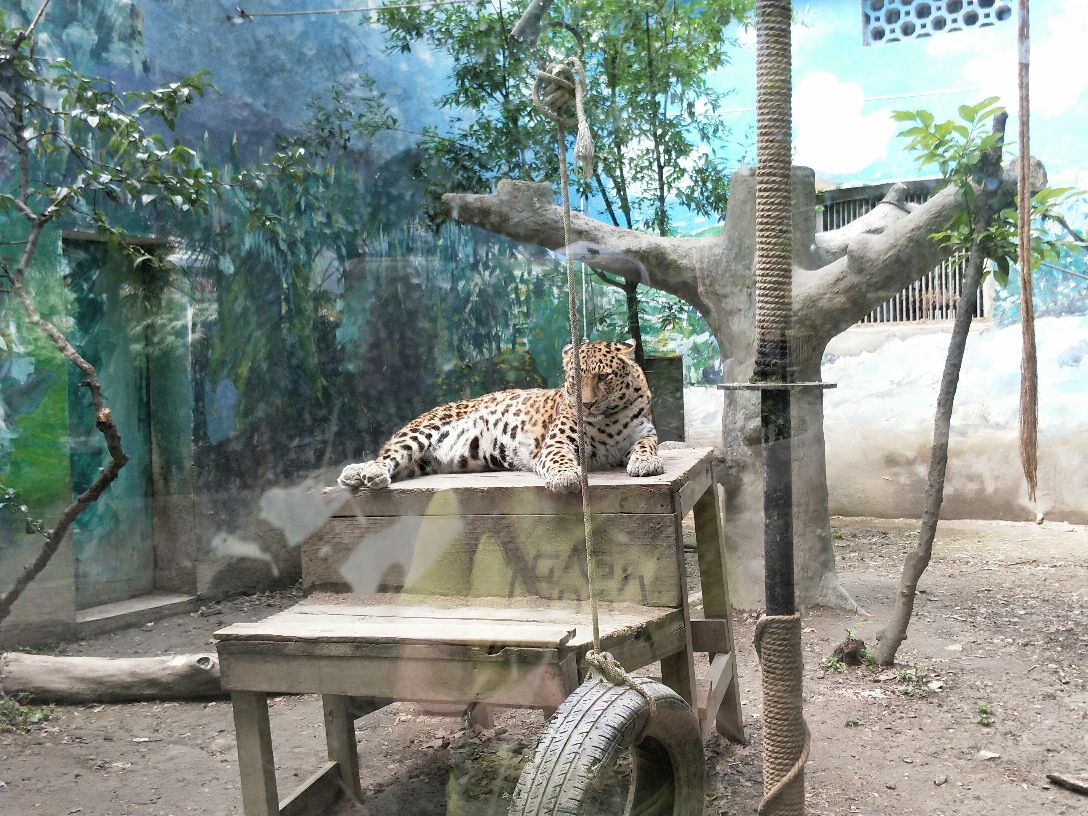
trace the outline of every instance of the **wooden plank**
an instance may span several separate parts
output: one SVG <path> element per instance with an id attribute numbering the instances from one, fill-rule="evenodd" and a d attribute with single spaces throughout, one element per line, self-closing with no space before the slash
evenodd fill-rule
<path id="1" fill-rule="evenodd" d="M 231 696 L 236 735 L 244 816 L 277 816 L 279 812 L 274 759 L 270 733 L 266 694 L 262 692 L 242 691 L 233 691 Z"/>
<path id="2" fill-rule="evenodd" d="M 734 656 L 730 654 L 717 654 L 712 661 L 706 677 L 707 690 L 705 703 L 700 707 L 699 716 L 704 740 L 708 738 L 717 726 L 719 710 L 734 679 Z"/>
<path id="3" fill-rule="evenodd" d="M 715 650 L 707 650 L 713 663 L 717 653 L 727 653 L 733 657 L 730 670 L 733 678 L 723 687 L 724 698 L 716 708 L 717 729 L 723 736 L 740 743 L 746 742 L 743 726 L 743 711 L 740 697 L 736 661 L 736 651 L 731 622 L 731 606 L 729 598 L 724 541 L 721 522 L 717 480 L 713 478 L 711 487 L 698 501 L 693 511 L 703 598 L 704 617 L 708 620 L 720 620 L 724 626 L 719 630 L 720 643 Z M 699 625 L 705 628 L 712 625 L 708 623 Z"/>
<path id="4" fill-rule="evenodd" d="M 460 619 L 581 625 L 591 623 L 590 603 L 540 602 L 535 606 L 510 606 L 506 599 L 495 599 L 504 605 L 496 606 L 463 605 L 451 598 L 448 606 L 425 605 L 420 603 L 365 603 L 365 598 L 346 595 L 341 603 L 328 603 L 312 600 L 304 601 L 290 608 L 291 613 L 302 614 L 364 616 L 370 618 Z M 645 607 L 633 604 L 617 604 L 605 602 L 599 604 L 599 614 L 602 628 L 620 628 L 652 620 L 668 613 L 657 607 Z M 416 599 L 420 596 L 405 596 Z"/>
<path id="5" fill-rule="evenodd" d="M 394 660 L 419 660 L 438 663 L 446 660 L 459 661 L 468 659 L 497 663 L 513 662 L 518 663 L 539 661 L 541 655 L 549 653 L 557 655 L 557 651 L 537 648 L 524 648 L 505 645 L 477 646 L 428 643 L 423 644 L 372 643 L 367 641 L 347 642 L 297 641 L 263 641 L 235 640 L 221 642 L 218 646 L 221 664 L 228 659 L 236 663 L 252 655 L 276 656 L 358 658 Z"/>
<path id="6" fill-rule="evenodd" d="M 505 644 L 538 648 L 559 648 L 573 639 L 578 628 L 559 624 L 463 619 L 370 618 L 339 615 L 302 615 L 284 612 L 261 621 L 235 624 L 217 633 L 221 639 L 239 638 L 266 641 L 313 641 L 350 642 L 362 640 L 374 643 L 436 643 L 478 645 Z"/>
<path id="7" fill-rule="evenodd" d="M 729 621 L 722 619 L 694 619 L 690 620 L 692 647 L 694 652 L 722 653 L 731 652 L 731 638 Z"/>
<path id="8" fill-rule="evenodd" d="M 633 671 L 659 661 L 666 660 L 682 652 L 686 646 L 685 633 L 682 626 L 671 630 L 658 632 L 651 640 L 627 639 L 608 645 L 604 645 L 604 650 L 612 654 L 627 671 Z"/>
<path id="9" fill-rule="evenodd" d="M 346 696 L 322 694 L 322 704 L 329 760 L 337 763 L 339 777 L 344 789 L 355 803 L 360 803 L 362 797 L 358 753 L 352 710 L 352 699 Z"/>
<path id="10" fill-rule="evenodd" d="M 680 594 L 680 611 L 683 623 L 683 647 L 673 655 L 661 659 L 662 682 L 678 693 L 690 705 L 694 707 L 697 700 L 697 689 L 693 661 L 693 653 L 691 641 L 690 615 L 683 547 L 678 545 L 674 549 Z M 674 525 L 674 540 L 678 543 L 682 542 L 683 536 L 682 526 L 683 516 L 677 512 L 673 515 Z"/>
<path id="11" fill-rule="evenodd" d="M 223 656 L 224 686 L 231 689 L 274 691 L 278 693 L 322 693 L 426 702 L 488 702 L 499 706 L 522 707 L 558 706 L 568 694 L 567 677 L 554 651 L 538 650 L 537 661 L 523 660 L 532 650 L 523 650 L 520 661 L 485 662 L 471 659 L 435 661 L 429 660 L 270 654 L 252 654 L 234 657 Z"/>
<path id="12" fill-rule="evenodd" d="M 309 589 L 330 589 L 364 595 L 400 590 L 421 595 L 513 598 L 534 597 L 555 600 L 586 600 L 588 596 L 585 565 L 584 530 L 580 515 L 470 515 L 462 517 L 444 516 L 334 518 L 302 545 L 303 584 Z M 654 606 L 679 606 L 679 571 L 675 554 L 680 545 L 672 512 L 652 515 L 596 514 L 594 540 L 599 600 Z"/>
<path id="13" fill-rule="evenodd" d="M 711 488 L 704 492 L 692 509 L 703 598 L 705 618 L 727 618 L 731 612 L 729 600 L 724 543 L 720 521 L 717 494 L 718 487 L 715 483 Z"/>
<path id="14" fill-rule="evenodd" d="M 338 799 L 341 791 L 338 764 L 330 761 L 310 776 L 286 798 L 279 803 L 279 816 L 324 816 L 330 805 Z"/>
<path id="15" fill-rule="evenodd" d="M 526 472 L 499 471 L 490 473 L 433 475 L 397 482 L 381 491 L 362 491 L 350 495 L 334 493 L 327 500 L 333 515 L 357 517 L 423 515 L 581 515 L 581 503 L 578 494 L 556 494 L 548 492 L 539 476 Z M 711 459 L 712 450 L 708 448 L 686 448 L 660 451 L 666 471 L 657 477 L 629 477 L 622 468 L 590 473 L 590 501 L 598 513 L 662 513 L 671 511 L 673 493 L 688 479 L 689 473 Z"/>
<path id="16" fill-rule="evenodd" d="M 682 483 L 676 493 L 676 510 L 682 518 L 691 512 L 699 498 L 711 487 L 711 463 L 709 459 L 698 467 L 692 468 L 686 481 Z"/>

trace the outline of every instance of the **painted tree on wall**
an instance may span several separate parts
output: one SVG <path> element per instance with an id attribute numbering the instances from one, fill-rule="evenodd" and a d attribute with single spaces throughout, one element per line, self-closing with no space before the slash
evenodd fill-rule
<path id="1" fill-rule="evenodd" d="M 0 597 L 0 622 L 10 613 L 12 604 L 48 563 L 76 518 L 108 488 L 128 460 L 95 367 L 85 359 L 57 326 L 43 317 L 26 277 L 44 236 L 61 224 L 82 224 L 121 240 L 122 236 L 109 214 L 156 201 L 179 210 L 204 208 L 211 193 L 222 184 L 216 173 L 200 168 L 193 151 L 177 143 L 171 144 L 157 131 L 171 129 L 179 113 L 195 96 L 205 93 L 208 81 L 197 75 L 149 91 L 118 93 L 107 83 L 77 73 L 68 62 L 34 56 L 34 29 L 49 3 L 43 3 L 28 28 L 9 29 L 0 17 L 0 135 L 7 171 L 0 194 L 0 216 L 9 251 L 0 264 L 0 281 L 4 294 L 4 308 L 19 307 L 26 321 L 50 341 L 59 353 L 80 371 L 95 425 L 105 442 L 109 457 L 96 477 L 63 511 L 51 527 L 35 519 L 12 486 L 0 485 L 0 507 L 26 517 L 27 532 L 43 538 L 41 550 Z M 154 258 L 135 252 L 136 262 L 154 262 Z"/>

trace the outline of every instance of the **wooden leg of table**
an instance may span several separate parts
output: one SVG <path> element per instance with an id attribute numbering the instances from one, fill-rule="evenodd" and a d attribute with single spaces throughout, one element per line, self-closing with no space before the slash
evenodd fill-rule
<path id="1" fill-rule="evenodd" d="M 233 690 L 231 695 L 236 734 L 243 805 L 243 813 L 247 816 L 278 816 L 279 812 L 275 767 L 271 738 L 266 693 Z"/>
<path id="2" fill-rule="evenodd" d="M 322 695 L 322 700 L 329 759 L 338 764 L 340 778 L 348 795 L 358 803 L 362 797 L 357 746 L 355 734 L 352 697 L 337 695 Z"/>
<path id="3" fill-rule="evenodd" d="M 692 651 L 690 647 L 682 651 L 661 659 L 662 683 L 678 693 L 694 710 L 697 701 Z"/>
<path id="4" fill-rule="evenodd" d="M 322 699 L 329 759 L 338 763 L 341 780 L 350 797 L 357 801 L 361 800 L 362 793 L 361 788 L 357 744 L 355 734 L 352 697 L 337 695 L 322 695 Z"/>
<path id="5" fill-rule="evenodd" d="M 732 677 L 717 713 L 717 732 L 731 740 L 742 743 L 747 742 L 743 728 L 743 714 L 739 692 L 735 643 L 731 623 L 731 606 L 729 598 L 724 545 L 720 522 L 720 507 L 716 480 L 712 479 L 711 486 L 697 501 L 694 508 L 694 520 L 705 617 L 723 619 L 726 623 L 726 649 L 733 659 L 729 668 Z M 711 654 L 709 659 L 714 660 L 715 655 Z"/>

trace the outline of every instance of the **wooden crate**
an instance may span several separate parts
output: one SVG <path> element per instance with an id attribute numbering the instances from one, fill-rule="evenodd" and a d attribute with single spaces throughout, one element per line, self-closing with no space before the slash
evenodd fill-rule
<path id="1" fill-rule="evenodd" d="M 520 598 L 533 597 L 555 600 L 584 600 L 588 596 L 581 501 L 579 496 L 548 493 L 539 477 L 528 473 L 500 472 L 468 475 L 438 475 L 395 483 L 387 490 L 363 492 L 343 499 L 327 524 L 302 544 L 302 571 L 305 588 L 368 594 L 390 589 L 443 596 Z M 660 477 L 633 478 L 618 470 L 590 474 L 598 597 L 604 601 L 631 602 L 654 607 L 678 607 L 683 586 L 677 554 L 678 519 L 686 515 L 711 482 L 711 453 L 707 448 L 662 451 L 666 469 Z"/>

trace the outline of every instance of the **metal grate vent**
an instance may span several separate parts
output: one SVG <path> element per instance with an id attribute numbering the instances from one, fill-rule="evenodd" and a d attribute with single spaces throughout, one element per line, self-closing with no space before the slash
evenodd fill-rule
<path id="1" fill-rule="evenodd" d="M 862 0 L 863 44 L 870 45 L 928 37 L 935 34 L 993 25 L 1012 17 L 1014 3 L 1003 0 Z"/>
<path id="2" fill-rule="evenodd" d="M 960 254 L 947 259 L 924 276 L 875 309 L 861 320 L 860 324 L 896 324 L 954 320 L 962 289 L 966 265 L 966 255 Z M 876 187 L 839 190 L 824 194 L 822 231 L 840 228 L 869 211 L 883 199 L 888 184 Z M 911 185 L 907 200 L 911 203 L 922 203 L 929 198 L 929 183 Z M 986 318 L 986 303 L 981 286 L 974 313 L 975 318 Z"/>

